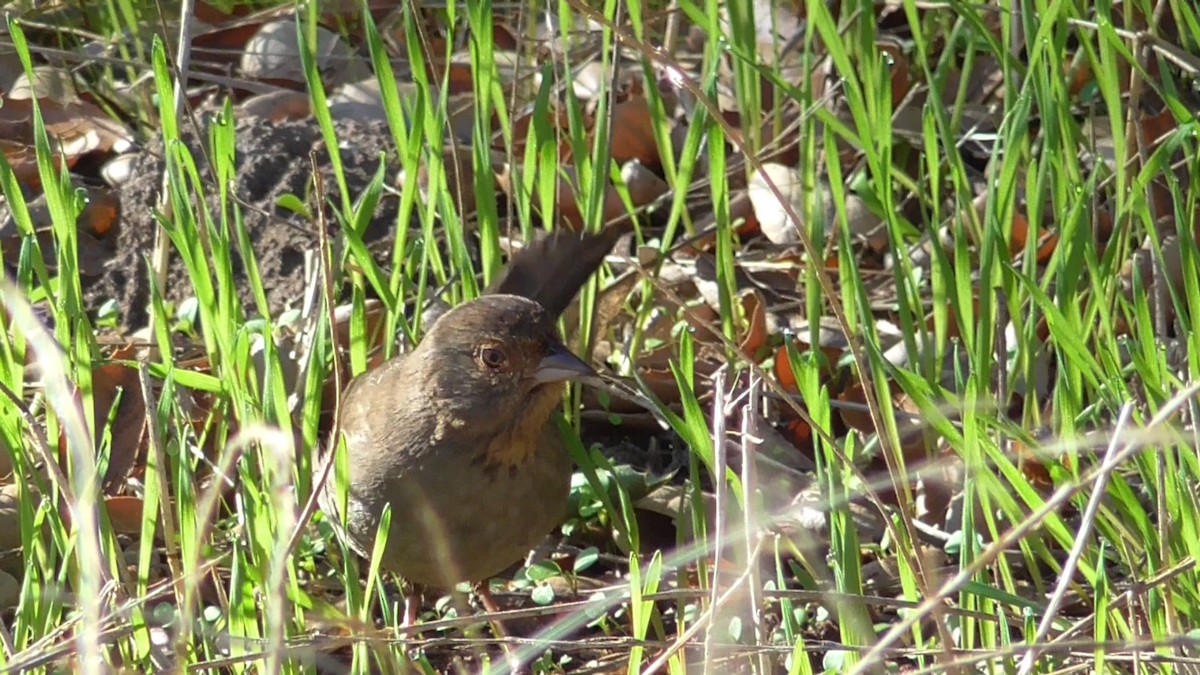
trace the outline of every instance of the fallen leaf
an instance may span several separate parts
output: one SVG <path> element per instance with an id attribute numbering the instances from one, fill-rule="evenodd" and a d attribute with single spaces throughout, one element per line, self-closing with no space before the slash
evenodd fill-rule
<path id="1" fill-rule="evenodd" d="M 264 23 L 246 43 L 239 64 L 240 71 L 244 76 L 255 80 L 285 84 L 301 84 L 306 81 L 302 66 L 295 20 L 289 17 Z M 327 87 L 364 79 L 370 74 L 369 69 L 364 61 L 340 35 L 322 27 L 316 27 L 317 46 L 315 50 L 317 57 L 317 66 Z"/>
<path id="2" fill-rule="evenodd" d="M 112 417 L 110 453 L 103 483 L 106 490 L 113 490 L 127 477 L 139 457 L 144 457 L 148 439 L 145 434 L 146 418 L 146 407 L 142 394 L 138 374 L 134 368 L 121 363 L 111 362 L 93 368 L 92 380 L 94 413 L 97 427 L 96 442 L 98 450 L 103 438 L 103 426 Z M 112 355 L 113 360 L 128 358 L 132 352 L 132 348 L 125 348 Z M 65 452 L 65 444 L 60 440 L 60 452 Z M 119 406 L 113 415 L 113 405 Z"/>
<path id="3" fill-rule="evenodd" d="M 104 503 L 111 526 L 115 532 L 122 534 L 137 534 L 141 532 L 144 506 L 144 501 L 141 497 L 123 495 L 105 496 Z"/>
<path id="4" fill-rule="evenodd" d="M 743 326 L 739 334 L 739 349 L 747 358 L 757 361 L 758 354 L 766 345 L 768 336 L 766 327 L 767 323 L 765 304 L 759 292 L 754 290 L 741 294 L 740 301 L 742 312 Z"/>
<path id="5" fill-rule="evenodd" d="M 639 95 L 630 97 L 614 106 L 612 110 L 612 127 L 611 150 L 613 159 L 620 165 L 635 158 L 647 167 L 658 167 L 661 163 L 657 145 L 653 133 L 653 123 L 648 102 L 645 98 Z"/>
<path id="6" fill-rule="evenodd" d="M 8 483 L 0 487 L 0 553 L 20 548 L 22 543 L 20 525 L 20 499 L 22 486 L 16 483 Z"/>
<path id="7" fill-rule="evenodd" d="M 267 118 L 276 123 L 292 120 L 305 119 L 312 115 L 311 106 L 311 100 L 308 94 L 297 91 L 282 89 L 277 91 L 256 95 L 248 98 L 238 105 L 239 111 L 245 116 L 254 116 Z"/>

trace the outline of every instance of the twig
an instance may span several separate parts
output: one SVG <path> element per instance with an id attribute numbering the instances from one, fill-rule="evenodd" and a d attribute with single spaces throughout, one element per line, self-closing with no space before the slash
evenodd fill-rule
<path id="1" fill-rule="evenodd" d="M 712 435 L 715 468 L 713 477 L 715 509 L 715 524 L 713 536 L 713 554 L 710 595 L 710 611 L 715 615 L 720 597 L 721 562 L 726 526 L 726 511 L 728 499 L 728 490 L 726 481 L 727 465 L 727 457 L 725 449 L 726 432 L 725 413 L 725 382 L 729 364 L 723 364 L 713 376 Z M 713 622 L 709 622 L 704 641 L 704 660 L 703 671 L 706 675 L 710 672 L 715 659 L 713 654 L 715 635 Z"/>
<path id="2" fill-rule="evenodd" d="M 928 595 L 918 608 L 905 616 L 888 630 L 851 673 L 868 672 L 868 668 L 877 667 L 889 647 L 909 633 L 913 626 L 934 611 L 946 598 L 960 590 L 1008 548 L 1030 532 L 1040 527 L 1047 517 L 1069 501 L 1074 494 L 1083 489 L 1084 482 L 1106 472 L 1110 472 L 1143 449 L 1144 445 L 1140 436 L 1129 440 L 1120 451 L 1107 458 L 1101 465 L 1093 469 L 1076 484 L 1062 486 L 1046 499 L 1042 506 L 997 539 L 979 554 L 972 563 L 944 583 L 934 592 Z M 1147 426 L 1147 431 L 1166 422 L 1174 413 L 1200 391 L 1200 383 L 1196 383 L 1180 392 L 1163 406 Z"/>
<path id="3" fill-rule="evenodd" d="M 701 630 L 706 630 L 713 618 L 715 612 L 732 599 L 740 586 L 748 581 L 750 577 L 749 568 L 716 600 L 714 605 L 697 619 L 695 623 L 683 633 L 677 637 L 673 644 L 643 671 L 642 675 L 654 675 L 664 668 L 672 656 L 685 646 Z M 760 539 L 753 552 L 753 557 L 757 558 L 764 539 Z"/>
<path id="4" fill-rule="evenodd" d="M 1039 653 L 1039 644 L 1046 639 L 1068 590 L 1071 586 L 1074 573 L 1083 554 L 1086 550 L 1101 504 L 1107 494 L 1106 488 L 1112 472 L 1117 466 L 1110 462 L 1117 450 L 1119 441 L 1132 413 L 1133 405 L 1126 403 L 1121 409 L 1111 443 L 1105 455 L 1102 466 L 1107 467 L 1096 476 L 1091 494 L 1072 548 L 1059 576 L 1058 584 L 1042 617 L 1035 635 L 1029 642 L 1029 647 L 1021 661 L 1018 671 L 1019 675 L 1029 675 L 1033 668 Z"/>
<path id="5" fill-rule="evenodd" d="M 768 632 L 762 621 L 763 600 L 762 595 L 763 584 L 757 557 L 754 553 L 758 541 L 762 539 L 758 521 L 758 476 L 757 472 L 758 446 L 761 442 L 756 430 L 761 418 L 760 414 L 762 378 L 752 373 L 747 404 L 742 407 L 741 434 L 741 449 L 743 501 L 743 527 L 747 570 L 750 575 L 748 586 L 749 610 L 755 636 L 755 645 L 765 645 L 768 641 Z M 766 654 L 760 654 L 758 666 L 759 673 L 768 673 L 772 670 Z"/>

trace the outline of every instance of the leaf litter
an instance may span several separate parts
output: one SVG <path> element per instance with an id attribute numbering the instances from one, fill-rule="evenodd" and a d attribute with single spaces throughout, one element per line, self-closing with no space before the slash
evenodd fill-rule
<path id="1" fill-rule="evenodd" d="M 1187 284 L 1200 215 L 1179 187 L 1192 183 L 1182 139 L 1194 121 L 1181 120 L 1154 82 L 1197 77 L 1171 26 L 1160 26 L 1164 40 L 1184 55 L 1173 61 L 1151 60 L 1128 125 L 1097 115 L 1102 84 L 1084 63 L 1087 26 L 1077 25 L 1075 58 L 1064 66 L 1083 181 L 1093 189 L 1032 204 L 1020 185 L 1014 197 L 993 191 L 1005 159 L 995 153 L 1013 81 L 992 54 L 975 53 L 968 69 L 957 45 L 932 44 L 948 64 L 935 83 L 914 62 L 914 36 L 900 6 L 883 6 L 876 17 L 875 55 L 889 65 L 894 214 L 884 213 L 868 152 L 831 128 L 857 124 L 842 78 L 820 45 L 801 59 L 806 16 L 794 3 L 754 3 L 764 60 L 780 78 L 762 82 L 763 120 L 738 111 L 732 73 L 723 69 L 714 80 L 716 109 L 738 134 L 727 149 L 728 175 L 711 176 L 710 139 L 701 143 L 690 185 L 668 180 L 667 164 L 679 165 L 699 106 L 680 78 L 700 82 L 705 33 L 682 14 L 656 16 L 652 35 L 672 21 L 686 38 L 653 59 L 626 37 L 615 57 L 622 67 L 610 100 L 600 101 L 611 73 L 569 46 L 600 40 L 599 23 L 580 28 L 569 42 L 551 34 L 529 39 L 518 13 L 492 26 L 506 54 L 500 88 L 510 98 L 511 129 L 495 117 L 479 138 L 472 112 L 476 92 L 462 34 L 450 34 L 440 20 L 423 24 L 427 73 L 444 89 L 454 143 L 429 143 L 424 158 L 440 155 L 456 218 L 476 233 L 483 213 L 499 213 L 507 237 L 519 229 L 517 203 L 535 204 L 532 223 L 582 229 L 589 222 L 582 174 L 603 182 L 599 221 L 634 218 L 639 234 L 619 246 L 603 282 L 590 348 L 609 376 L 633 392 L 622 399 L 603 391 L 584 391 L 581 435 L 623 461 L 606 479 L 621 484 L 633 507 L 632 519 L 658 542 L 688 542 L 699 504 L 709 519 L 743 517 L 737 504 L 717 500 L 716 480 L 690 467 L 696 459 L 670 423 L 689 409 L 677 379 L 682 358 L 694 377 L 691 392 L 707 418 L 722 417 L 739 431 L 713 443 L 739 476 L 753 475 L 738 452 L 748 442 L 768 507 L 751 539 L 773 533 L 792 543 L 777 591 L 831 591 L 829 571 L 813 542 L 829 542 L 832 495 L 817 466 L 835 454 L 853 467 L 845 487 L 866 563 L 863 589 L 878 599 L 898 594 L 903 582 L 879 508 L 913 508 L 921 554 L 948 575 L 965 518 L 991 523 L 994 516 L 968 501 L 967 479 L 982 468 L 967 464 L 954 435 L 963 428 L 968 336 L 996 335 L 995 362 L 1002 368 L 985 403 L 1006 423 L 991 472 L 1011 463 L 1040 495 L 1097 458 L 1094 453 L 1054 453 L 1049 440 L 1025 429 L 1054 418 L 1061 380 L 1052 375 L 1068 344 L 1041 309 L 1032 325 L 1002 312 L 994 326 L 969 323 L 993 290 L 977 274 L 966 281 L 967 296 L 938 308 L 932 282 L 937 266 L 982 261 L 1001 232 L 1006 262 L 1055 298 L 1063 237 L 1088 238 L 1098 260 L 1116 250 L 1120 309 L 1112 323 L 1092 329 L 1152 336 L 1174 355 L 1171 368 L 1188 370 L 1187 330 L 1172 298 Z M 91 186 L 77 213 L 80 274 L 100 279 L 88 287 L 88 310 L 98 319 L 102 304 L 116 298 L 122 315 L 91 374 L 97 447 L 108 452 L 103 486 L 114 530 L 124 537 L 137 537 L 142 520 L 148 411 L 129 360 L 141 360 L 148 335 L 138 332 L 149 313 L 145 262 L 154 230 L 162 151 L 149 131 L 114 121 L 89 92 L 75 92 L 78 75 L 60 68 L 39 70 L 33 88 L 8 72 L 0 111 L 1 149 L 35 210 L 31 234 L 7 216 L 2 241 L 9 270 L 25 267 L 31 238 L 47 261 L 56 243 L 46 213 L 36 210 L 40 179 L 33 151 L 30 92 L 71 178 Z M 198 116 L 218 114 L 228 95 L 236 116 L 240 166 L 234 184 L 276 318 L 298 312 L 311 325 L 313 304 L 301 305 L 318 283 L 312 255 L 320 240 L 316 215 L 336 203 L 336 192 L 319 203 L 308 155 L 323 150 L 300 72 L 293 21 L 284 9 L 230 14 L 200 2 L 197 13 L 206 27 L 194 37 L 195 76 L 186 97 Z M 321 30 L 322 74 L 332 90 L 349 189 L 365 191 L 380 150 L 394 191 L 407 184 L 388 134 L 377 82 L 359 48 L 365 43 L 353 8 L 327 7 Z M 503 588 L 516 608 L 588 596 L 621 583 L 628 543 L 596 502 L 580 500 L 567 533 L 536 563 L 572 566 L 583 549 L 601 552 L 573 587 L 517 574 Z M 809 293 L 818 268 L 833 280 L 833 290 L 863 289 L 868 301 L 854 315 L 871 324 L 894 428 L 879 428 L 844 325 L 831 319 L 831 299 Z M 239 428 L 218 394 L 197 390 L 174 432 L 183 443 L 215 443 L 207 434 L 225 424 L 227 438 Z M 395 194 L 371 219 L 375 262 L 390 269 L 397 228 L 421 229 L 419 220 L 397 224 Z M 697 577 L 728 556 L 691 555 L 663 583 L 699 604 L 711 580 Z M 561 648 L 602 662 L 604 633 L 630 631 L 624 610 L 574 630 L 575 646 Z M 285 389 L 302 392 L 302 364 L 315 341 L 284 333 L 273 346 L 285 364 Z M 415 101 L 407 35 L 401 21 L 386 35 L 402 96 Z M 1150 173 L 1143 195 L 1116 195 L 1111 186 L 1121 160 Z M 379 298 L 367 298 L 369 363 L 379 363 L 385 342 Z M 932 129 L 959 154 L 953 159 L 928 158 L 931 108 L 949 108 L 948 127 Z M 473 143 L 483 144 L 497 188 L 495 204 L 481 204 Z M 615 172 L 582 167 L 575 154 L 606 134 Z M 525 177 L 521 159 L 552 132 L 551 162 Z M 564 58 L 576 66 L 569 81 L 541 82 L 543 63 Z M 335 308 L 335 347 L 348 350 L 352 304 Z M 125 82 L 98 100 L 121 109 L 135 99 L 137 82 Z M 929 165 L 954 163 L 968 184 L 934 184 Z M 837 638 L 837 615 L 803 624 L 810 639 Z M 177 267 L 166 297 L 182 304 L 194 291 Z M 656 605 L 669 636 L 684 618 L 672 602 Z M 1145 199 L 1154 222 L 1134 224 L 1125 199 Z M 728 186 L 727 215 L 717 215 L 709 187 L 715 179 Z M 986 12 L 980 39 L 1003 39 L 998 12 Z M 1019 570 L 1027 600 L 1040 601 L 1037 570 Z M 754 609 L 782 630 L 780 595 Z M 552 188 L 554 211 L 547 213 L 528 187 L 548 181 Z M 257 307 L 243 275 L 237 292 L 245 300 L 246 320 L 265 308 Z M 898 610 L 887 604 L 871 604 L 871 619 L 891 623 Z M 1117 410 L 1085 419 L 1091 431 L 1111 428 Z M 1093 287 L 1076 284 L 1067 303 L 1095 302 Z M 808 413 L 821 395 L 837 413 L 816 421 Z M 1039 532 L 1038 547 L 1060 559 L 1064 551 L 1052 537 Z M 906 470 L 899 481 L 884 444 L 895 443 Z M 371 3 L 374 19 L 398 18 L 393 3 Z M 416 179 L 423 200 L 432 199 L 426 161 Z M 768 555 L 742 564 L 776 574 L 775 559 Z M 318 408 L 327 416 L 337 389 L 325 383 Z M 685 234 L 668 216 L 675 200 L 684 204 Z M 206 356 L 183 362 L 196 373 L 212 375 Z M 1012 525 L 1032 509 L 1007 509 L 998 522 Z M 550 619 L 537 613 L 521 633 L 536 634 Z M 463 657 L 464 650 L 427 648 L 438 660 Z M 728 151 L 756 146 L 757 167 Z M 916 5 L 917 18 L 928 19 L 947 9 Z M 801 128 L 834 141 L 809 147 Z M 1029 123 L 1050 134 L 1057 120 L 1035 117 Z M 664 111 L 667 149 L 652 131 Z M 583 121 L 583 145 L 571 138 L 571 119 Z M 294 422 L 301 422 L 303 396 L 290 398 Z M 0 509 L 12 509 L 15 485 L 9 482 Z M 740 428 L 751 397 L 758 417 Z M 1119 30 L 1148 30 L 1143 16 Z M 925 382 L 892 376 L 897 370 L 921 374 Z M 280 208 L 291 194 L 305 209 Z M 724 391 L 714 380 L 733 366 Z M 349 286 L 334 289 L 339 301 L 349 301 Z M 547 107 L 536 101 L 540 89 L 551 91 Z M 193 134 L 189 144 L 198 158 L 205 153 Z M 1120 87 L 1138 81 L 1127 66 Z"/>

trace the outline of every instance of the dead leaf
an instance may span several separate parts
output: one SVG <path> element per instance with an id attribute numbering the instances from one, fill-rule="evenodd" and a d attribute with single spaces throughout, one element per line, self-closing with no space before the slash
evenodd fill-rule
<path id="1" fill-rule="evenodd" d="M 26 144 L 0 138 L 0 149 L 19 183 L 27 186 L 31 189 L 40 189 L 41 184 L 35 149 L 31 144 Z M 53 160 L 56 171 L 61 169 L 61 158 L 56 154 Z"/>
<path id="2" fill-rule="evenodd" d="M 796 244 L 800 242 L 799 228 L 804 224 L 794 221 L 769 184 L 768 179 L 799 217 L 804 217 L 805 203 L 804 180 L 799 170 L 781 164 L 764 163 L 761 172 L 756 171 L 750 178 L 748 189 L 754 212 L 762 232 L 771 242 L 778 244 Z M 861 198 L 851 192 L 846 192 L 844 206 L 851 235 L 870 236 L 877 231 L 882 221 L 869 210 Z M 838 210 L 833 201 L 831 189 L 826 180 L 820 177 L 815 187 L 816 215 L 822 221 L 827 232 L 836 227 L 838 222 Z M 825 242 L 812 242 L 819 247 Z"/>
<path id="3" fill-rule="evenodd" d="M 893 108 L 898 107 L 907 96 L 913 84 L 908 59 L 902 51 L 902 45 L 891 39 L 880 38 L 875 45 L 882 53 L 886 55 L 890 62 L 892 101 Z"/>
<path id="4" fill-rule="evenodd" d="M 244 116 L 255 116 L 267 118 L 276 123 L 292 120 L 307 119 L 311 114 L 311 100 L 307 93 L 285 89 L 249 97 L 239 104 L 238 108 Z"/>
<path id="5" fill-rule="evenodd" d="M 632 96 L 613 107 L 611 150 L 613 159 L 620 165 L 635 158 L 647 167 L 658 167 L 661 163 L 653 132 L 653 125 L 649 105 L 643 96 Z"/>
<path id="6" fill-rule="evenodd" d="M 144 506 L 144 501 L 140 497 L 124 495 L 105 496 L 104 503 L 112 529 L 118 534 L 137 534 L 141 532 Z"/>
<path id="7" fill-rule="evenodd" d="M 20 527 L 20 499 L 22 486 L 16 483 L 8 483 L 0 487 L 0 553 L 20 548 L 22 543 Z"/>
<path id="8" fill-rule="evenodd" d="M 578 199 L 579 181 L 573 166 L 563 166 L 558 179 L 558 187 L 556 200 L 557 218 L 562 224 L 576 231 L 581 231 L 585 225 L 585 217 L 580 207 Z M 607 183 L 603 200 L 601 222 L 610 223 L 619 220 L 628 215 L 628 211 L 617 190 L 613 185 Z"/>
<path id="9" fill-rule="evenodd" d="M 88 195 L 83 209 L 77 217 L 77 262 L 79 273 L 87 277 L 95 277 L 104 273 L 106 264 L 112 257 L 110 248 L 98 241 L 97 237 L 102 237 L 111 230 L 120 214 L 120 202 L 110 190 L 96 187 L 87 189 Z M 27 203 L 26 207 L 33 226 L 38 247 L 48 268 L 52 271 L 57 270 L 55 244 L 50 213 L 44 194 Z M 17 266 L 21 254 L 23 238 L 11 216 L 9 213 L 0 225 L 0 241 L 4 262 Z"/>
<path id="10" fill-rule="evenodd" d="M 32 82 L 24 71 L 18 76 L 6 98 L 10 100 L 26 100 L 35 98 L 39 100 L 52 100 L 60 103 L 79 102 L 79 96 L 70 73 L 60 68 L 50 65 L 38 65 L 33 68 L 33 77 Z"/>
<path id="11" fill-rule="evenodd" d="M 109 461 L 103 482 L 106 490 L 113 490 L 128 476 L 138 458 L 144 457 L 148 439 L 145 434 L 146 412 L 145 402 L 142 396 L 138 374 L 135 369 L 120 363 L 112 362 L 93 367 L 93 400 L 97 430 L 96 441 L 98 449 L 102 439 L 102 429 L 108 418 L 113 416 Z M 132 355 L 132 349 L 126 348 L 114 353 L 113 359 L 122 359 Z M 114 415 L 112 411 L 114 404 L 118 406 Z M 65 452 L 65 446 L 60 443 L 60 450 Z"/>
<path id="12" fill-rule="evenodd" d="M 621 178 L 627 187 L 631 203 L 636 207 L 644 206 L 653 202 L 670 191 L 670 187 L 662 178 L 646 167 L 637 159 L 631 159 L 621 166 Z"/>
<path id="13" fill-rule="evenodd" d="M 760 293 L 756 289 L 741 294 L 740 301 L 742 312 L 742 327 L 739 333 L 739 349 L 747 358 L 757 361 L 758 353 L 767 345 L 767 320 L 764 301 Z"/>
<path id="14" fill-rule="evenodd" d="M 10 609 L 15 608 L 19 605 L 21 596 L 22 583 L 6 571 L 0 570 L 0 607 L 6 611 Z"/>
<path id="15" fill-rule="evenodd" d="M 867 408 L 866 395 L 861 381 L 850 384 L 835 397 L 842 403 L 854 404 L 854 407 L 839 407 L 839 415 L 848 428 L 854 429 L 866 435 L 872 435 L 878 432 Z M 927 459 L 924 439 L 919 426 L 910 422 L 902 422 L 898 416 L 897 423 L 901 446 L 900 450 L 906 462 L 911 464 L 923 462 Z M 896 383 L 888 382 L 893 404 L 897 410 L 908 414 L 903 418 L 907 420 L 914 416 L 919 415 L 920 411 Z"/>
<path id="16" fill-rule="evenodd" d="M 305 82 L 295 21 L 291 17 L 265 22 L 246 43 L 239 64 L 242 75 L 260 81 L 277 81 L 282 83 L 301 84 Z M 317 26 L 317 65 L 327 86 L 332 86 L 361 80 L 370 75 L 369 67 L 341 35 Z"/>
<path id="17" fill-rule="evenodd" d="M 58 143 L 60 152 L 66 156 L 69 165 L 73 165 L 80 157 L 95 152 L 103 153 L 124 151 L 132 145 L 132 137 L 122 125 L 111 119 L 94 104 L 81 100 L 60 103 L 50 99 L 39 99 L 38 104 L 41 111 L 48 137 Z M 28 99 L 6 99 L 0 110 L 0 136 L 8 143 L 29 146 L 34 145 L 32 119 L 33 102 Z"/>
<path id="18" fill-rule="evenodd" d="M 1018 212 L 1013 214 L 1011 234 L 1009 246 L 1010 255 L 1015 257 L 1024 252 L 1028 238 L 1029 224 L 1025 216 Z M 1047 264 L 1055 251 L 1058 241 L 1057 233 L 1042 232 L 1037 243 L 1036 254 L 1036 259 L 1039 264 Z"/>
<path id="19" fill-rule="evenodd" d="M 573 153 L 569 138 L 570 122 L 567 113 L 553 108 L 545 112 L 547 122 L 560 140 L 558 144 L 558 160 L 564 166 L 571 162 Z M 530 112 L 514 118 L 512 122 L 512 156 L 521 158 L 525 153 L 531 131 L 537 121 L 534 116 L 535 112 Z M 591 128 L 592 120 L 590 115 L 585 114 L 583 121 L 585 128 Z M 506 151 L 502 142 L 493 143 L 493 149 L 502 152 Z"/>

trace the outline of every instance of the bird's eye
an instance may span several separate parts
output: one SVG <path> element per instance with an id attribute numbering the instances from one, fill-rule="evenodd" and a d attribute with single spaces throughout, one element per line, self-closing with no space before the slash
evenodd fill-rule
<path id="1" fill-rule="evenodd" d="M 479 357 L 482 363 L 490 368 L 499 368 L 505 365 L 507 358 L 503 351 L 496 347 L 486 347 L 481 350 Z"/>

